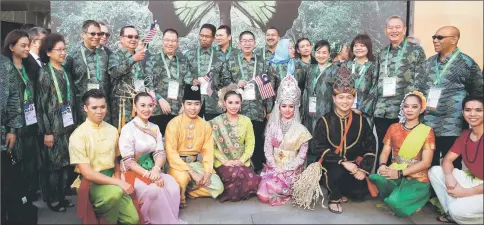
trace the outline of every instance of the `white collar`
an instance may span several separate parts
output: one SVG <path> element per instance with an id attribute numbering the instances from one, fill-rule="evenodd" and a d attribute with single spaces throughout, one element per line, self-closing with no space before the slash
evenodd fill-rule
<path id="1" fill-rule="evenodd" d="M 40 57 L 36 54 L 31 51 L 29 53 L 35 58 L 33 59 L 40 60 Z"/>

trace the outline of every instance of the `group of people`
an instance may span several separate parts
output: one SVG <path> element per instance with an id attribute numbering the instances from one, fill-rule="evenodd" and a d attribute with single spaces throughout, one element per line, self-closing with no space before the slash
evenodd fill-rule
<path id="1" fill-rule="evenodd" d="M 65 187 L 77 188 L 77 213 L 84 223 L 99 222 L 131 224 L 186 223 L 178 217 L 179 210 L 188 207 L 186 198 L 213 197 L 221 202 L 246 200 L 255 194 L 263 202 L 274 206 L 284 204 L 291 200 L 294 181 L 305 170 L 305 165 L 317 161 L 322 167 L 321 185 L 328 190 L 328 209 L 334 213 L 343 214 L 342 204 L 350 201 L 364 201 L 369 194 L 381 197 L 390 211 L 399 216 L 409 216 L 425 205 L 435 194 L 446 213 L 437 219 L 442 222 L 483 223 L 483 172 L 483 75 L 478 65 L 457 47 L 460 36 L 459 29 L 449 26 L 440 28 L 432 38 L 437 54 L 427 59 L 423 48 L 406 39 L 406 22 L 396 15 L 386 20 L 385 33 L 391 43 L 374 56 L 370 36 L 358 34 L 349 45 L 342 42 L 317 41 L 313 46 L 306 37 L 297 41 L 281 38 L 278 30 L 272 27 L 267 30 L 263 49 L 255 49 L 256 41 L 253 32 L 245 31 L 239 35 L 238 48 L 233 47 L 230 26 L 203 24 L 199 33 L 199 46 L 182 54 L 178 49 L 178 32 L 171 28 L 164 30 L 161 54 L 150 54 L 134 26 L 124 26 L 119 32 L 120 48 L 113 52 L 105 46 L 111 34 L 106 24 L 90 20 L 84 21 L 81 32 L 83 42 L 68 45 L 61 34 L 50 34 L 39 28 L 33 28 L 27 32 L 16 30 L 7 34 L 1 57 L 1 119 L 8 151 L 22 166 L 22 172 L 28 179 L 29 190 L 34 193 L 40 188 L 44 200 L 52 211 L 62 212 L 75 204 L 65 199 Z M 462 171 L 462 160 L 468 170 Z"/>

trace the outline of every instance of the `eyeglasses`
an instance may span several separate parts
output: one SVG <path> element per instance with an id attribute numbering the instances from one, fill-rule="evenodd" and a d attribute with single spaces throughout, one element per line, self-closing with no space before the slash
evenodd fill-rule
<path id="1" fill-rule="evenodd" d="M 66 52 L 66 48 L 60 48 L 58 49 L 52 49 L 52 50 L 57 52 L 58 53 Z"/>
<path id="2" fill-rule="evenodd" d="M 240 42 L 243 44 L 251 44 L 255 42 L 252 38 L 251 40 L 241 40 Z"/>
<path id="3" fill-rule="evenodd" d="M 104 33 L 104 37 L 105 35 L 108 39 L 109 38 L 111 34 L 109 33 Z"/>
<path id="4" fill-rule="evenodd" d="M 129 39 L 134 39 L 132 38 L 136 39 L 139 39 L 139 35 L 123 35 L 123 37 L 125 37 Z"/>
<path id="5" fill-rule="evenodd" d="M 445 36 L 437 35 L 433 35 L 432 38 L 432 40 L 436 40 L 434 39 L 440 40 L 438 41 L 445 39 L 443 38 L 451 37 L 455 37 L 453 36 Z"/>
<path id="6" fill-rule="evenodd" d="M 88 34 L 92 37 L 96 36 L 100 37 L 104 35 L 106 34 L 103 32 L 96 32 L 98 33 L 94 32 L 91 32 L 87 33 L 86 31 L 86 34 Z"/>

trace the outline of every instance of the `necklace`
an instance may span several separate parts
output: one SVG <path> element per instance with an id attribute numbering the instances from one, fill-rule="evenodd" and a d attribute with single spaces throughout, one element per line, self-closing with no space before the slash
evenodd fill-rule
<path id="1" fill-rule="evenodd" d="M 420 125 L 420 123 L 419 121 L 416 125 L 410 128 L 406 127 L 405 123 L 403 123 L 403 127 L 407 130 L 412 130 L 419 125 Z"/>
<path id="2" fill-rule="evenodd" d="M 475 162 L 477 158 L 478 152 L 482 139 L 482 134 L 481 137 L 480 136 L 479 141 L 476 149 L 475 154 L 472 161 L 470 160 L 469 159 L 469 155 L 467 151 L 467 144 L 470 138 L 470 136 L 472 133 L 471 131 L 468 136 L 465 144 L 465 148 L 466 158 L 469 163 L 473 163 Z"/>
<path id="3" fill-rule="evenodd" d="M 292 124 L 293 120 L 289 120 L 291 121 L 284 121 L 286 122 L 281 121 L 281 127 L 283 134 L 286 134 L 287 132 L 290 128 Z"/>

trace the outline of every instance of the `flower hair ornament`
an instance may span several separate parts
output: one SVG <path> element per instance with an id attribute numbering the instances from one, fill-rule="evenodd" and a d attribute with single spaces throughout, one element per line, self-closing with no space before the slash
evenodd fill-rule
<path id="1" fill-rule="evenodd" d="M 418 91 L 413 91 L 408 93 L 407 93 L 403 99 L 400 105 L 400 110 L 398 118 L 400 123 L 404 123 L 406 120 L 404 112 L 404 105 L 406 98 L 410 95 L 414 95 L 420 98 L 422 103 L 421 104 L 422 107 L 420 113 L 422 113 L 426 110 L 427 104 L 427 100 L 423 93 Z"/>
<path id="2" fill-rule="evenodd" d="M 224 103 L 224 98 L 227 93 L 231 91 L 233 91 L 238 94 L 242 96 L 242 101 L 244 92 L 241 88 L 239 88 L 237 84 L 232 83 L 228 85 L 220 90 L 218 94 L 219 94 L 219 97 L 218 106 L 224 110 L 225 111 L 226 109 Z"/>

